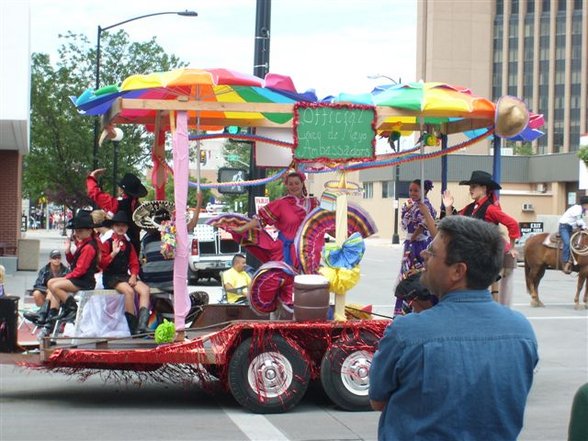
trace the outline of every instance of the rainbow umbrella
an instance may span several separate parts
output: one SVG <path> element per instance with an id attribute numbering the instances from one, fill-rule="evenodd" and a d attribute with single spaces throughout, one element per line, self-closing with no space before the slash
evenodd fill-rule
<path id="1" fill-rule="evenodd" d="M 298 93 L 289 77 L 276 74 L 268 74 L 264 80 L 260 78 L 226 69 L 201 69 L 185 68 L 164 72 L 158 72 L 145 75 L 133 75 L 125 79 L 120 86 L 110 85 L 97 90 L 89 89 L 72 100 L 80 112 L 89 115 L 104 115 L 110 110 L 118 99 L 192 101 L 225 103 L 229 104 L 258 103 L 293 104 L 300 101 L 309 102 L 318 101 L 313 92 Z M 208 110 L 188 111 L 189 126 L 207 130 L 219 129 L 231 125 L 255 125 L 255 121 L 268 120 L 277 124 L 282 124 L 292 119 L 292 113 L 266 113 Z M 157 110 L 142 108 L 138 105 L 122 107 L 111 123 L 145 124 L 149 127 L 153 124 L 157 116 Z M 170 127 L 164 126 L 164 131 Z"/>
<path id="2" fill-rule="evenodd" d="M 438 125 L 446 123 L 457 126 L 457 122 L 461 120 L 478 120 L 474 127 L 467 127 L 472 129 L 479 128 L 487 128 L 493 125 L 495 110 L 495 106 L 493 102 L 487 99 L 473 95 L 468 88 L 436 82 L 411 82 L 403 84 L 386 85 L 377 87 L 369 94 L 352 95 L 348 94 L 341 94 L 331 99 L 330 102 L 347 102 L 377 106 L 381 109 L 389 108 L 388 114 L 379 109 L 382 119 L 379 129 L 383 131 L 398 130 L 404 134 L 421 130 L 424 125 Z M 461 123 L 459 129 L 453 132 L 463 131 Z"/>

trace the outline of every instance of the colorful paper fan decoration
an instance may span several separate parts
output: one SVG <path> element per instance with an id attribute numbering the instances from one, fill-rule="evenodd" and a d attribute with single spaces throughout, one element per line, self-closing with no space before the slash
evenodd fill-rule
<path id="1" fill-rule="evenodd" d="M 345 240 L 341 246 L 339 246 L 335 243 L 329 243 L 325 244 L 322 254 L 323 259 L 328 267 L 335 268 L 342 268 L 351 269 L 357 266 L 360 262 L 365 251 L 365 244 L 361 235 L 357 232 L 355 232 Z"/>
<path id="2" fill-rule="evenodd" d="M 320 265 L 322 251 L 324 244 L 324 237 L 326 233 L 333 233 L 335 230 L 336 213 L 332 211 L 328 211 L 318 207 L 309 213 L 299 228 L 294 241 L 297 253 L 303 272 L 307 274 L 313 274 L 317 272 Z M 373 220 L 370 215 L 358 206 L 348 202 L 348 209 L 347 224 L 349 237 L 357 231 L 364 239 L 376 233 L 377 229 Z"/>
<path id="3" fill-rule="evenodd" d="M 294 276 L 298 274 L 292 267 L 283 262 L 270 261 L 262 265 L 255 274 L 252 279 L 250 294 L 250 305 L 254 311 L 260 314 L 264 314 L 272 312 L 276 310 L 279 302 L 291 309 L 293 302 L 293 298 Z"/>
<path id="4" fill-rule="evenodd" d="M 360 267 L 356 265 L 353 269 L 341 268 L 336 268 L 325 266 L 319 268 L 318 272 L 324 276 L 329 282 L 329 290 L 338 295 L 342 295 L 355 286 L 359 282 L 360 276 Z"/>
<path id="5" fill-rule="evenodd" d="M 176 230 L 175 226 L 172 221 L 163 221 L 160 226 L 161 238 L 161 246 L 160 251 L 164 258 L 168 260 L 174 259 L 175 255 L 176 243 Z"/>
<path id="6" fill-rule="evenodd" d="M 221 228 L 227 230 L 244 225 L 252 219 L 244 215 L 237 213 L 225 213 L 208 219 L 205 223 L 214 227 Z"/>

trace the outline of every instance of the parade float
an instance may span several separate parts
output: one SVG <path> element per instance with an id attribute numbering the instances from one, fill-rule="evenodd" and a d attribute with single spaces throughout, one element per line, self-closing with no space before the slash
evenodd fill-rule
<path id="1" fill-rule="evenodd" d="M 135 377 L 165 381 L 208 380 L 217 377 L 243 407 L 258 413 L 285 412 L 299 403 L 312 379 L 320 379 L 329 399 L 345 410 L 368 410 L 369 367 L 378 342 L 390 320 L 374 319 L 369 314 L 346 315 L 345 293 L 358 282 L 364 239 L 376 231 L 368 214 L 347 200 L 349 195 L 359 191 L 358 185 L 348 181 L 347 171 L 373 167 L 384 167 L 439 157 L 467 147 L 492 135 L 530 140 L 541 135 L 542 116 L 533 115 L 505 100 L 502 106 L 472 94 L 467 88 L 424 82 L 390 85 L 359 96 L 343 94 L 321 101 L 312 93 L 298 93 L 289 77 L 270 73 L 263 79 L 224 69 L 186 69 L 128 77 L 120 86 L 89 89 L 73 100 L 79 112 L 87 116 L 101 116 L 105 137 L 116 127 L 139 123 L 154 134 L 152 180 L 156 199 L 165 199 L 164 188 L 167 179 L 174 179 L 175 212 L 174 319 L 176 330 L 184 330 L 186 341 L 160 343 L 146 338 L 45 338 L 41 344 L 39 361 L 28 366 L 86 376 L 98 372 L 110 378 L 124 379 Z M 279 178 L 290 166 L 307 173 L 337 172 L 337 178 L 327 184 L 321 199 L 321 206 L 309 213 L 294 240 L 300 264 L 296 269 L 280 262 L 267 262 L 257 271 L 251 291 L 250 305 L 209 305 L 192 325 L 186 328 L 186 316 L 189 306 L 186 275 L 188 250 L 185 212 L 188 187 L 205 187 L 199 180 L 190 183 L 188 165 L 190 140 L 199 151 L 201 140 L 224 137 L 255 142 L 256 158 L 266 158 L 278 172 L 262 180 L 218 183 L 207 186 L 260 185 Z M 300 275 L 319 276 L 328 280 L 328 291 L 335 293 L 333 318 L 328 320 L 325 312 L 320 319 L 268 320 L 268 316 L 283 302 L 296 308 L 295 276 Z M 419 134 L 420 145 L 403 152 L 376 156 L 375 141 L 379 135 L 393 139 L 412 132 Z M 448 134 L 467 133 L 472 138 L 454 146 L 447 145 Z M 173 165 L 165 163 L 165 142 L 168 132 L 172 139 Z M 229 134 L 222 131 L 228 126 L 249 127 L 250 133 Z M 324 233 L 335 235 L 335 243 L 324 244 Z M 499 162 L 500 149 L 495 149 L 495 164 Z M 276 282 L 266 289 L 268 279 Z"/>

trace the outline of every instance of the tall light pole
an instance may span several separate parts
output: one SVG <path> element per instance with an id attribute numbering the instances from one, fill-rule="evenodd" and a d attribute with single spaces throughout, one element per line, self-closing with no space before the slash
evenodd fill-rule
<path id="1" fill-rule="evenodd" d="M 398 224 L 399 222 L 399 191 L 398 191 L 400 180 L 399 166 L 398 163 L 395 167 L 394 192 L 394 223 L 392 239 L 392 244 L 399 244 Z M 381 74 L 373 74 L 366 77 L 373 80 L 383 78 L 390 80 L 393 85 L 401 84 L 401 78 L 395 79 L 389 76 Z M 396 138 L 391 134 L 389 139 L 389 143 L 393 151 L 397 153 L 400 152 L 400 135 Z"/>
<path id="2" fill-rule="evenodd" d="M 96 57 L 95 74 L 95 90 L 100 89 L 100 67 L 101 45 L 101 40 L 102 32 L 127 23 L 149 17 L 160 15 L 176 15 L 190 17 L 194 17 L 198 16 L 197 12 L 188 10 L 184 11 L 178 11 L 160 12 L 143 15 L 135 17 L 105 27 L 97 26 L 97 33 Z M 98 169 L 98 154 L 100 127 L 99 117 L 97 116 L 94 122 L 94 134 L 93 157 L 93 169 Z"/>

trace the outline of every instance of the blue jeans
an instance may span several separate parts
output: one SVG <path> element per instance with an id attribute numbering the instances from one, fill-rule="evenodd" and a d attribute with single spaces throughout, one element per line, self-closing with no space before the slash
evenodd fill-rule
<path id="1" fill-rule="evenodd" d="M 559 223 L 559 231 L 563 244 L 562 257 L 562 261 L 565 263 L 570 260 L 570 238 L 572 234 L 573 228 L 570 224 L 565 224 Z"/>

